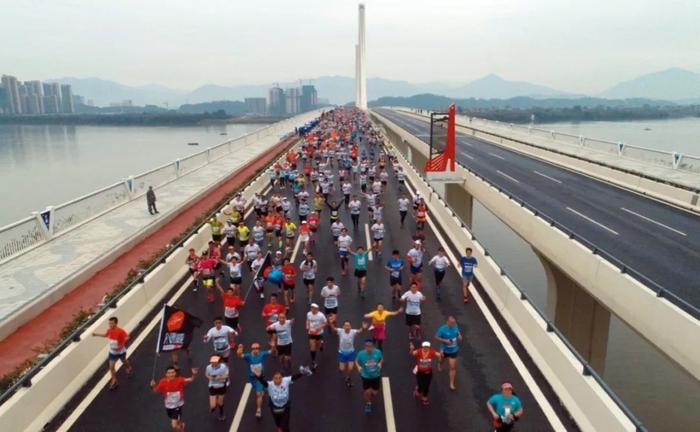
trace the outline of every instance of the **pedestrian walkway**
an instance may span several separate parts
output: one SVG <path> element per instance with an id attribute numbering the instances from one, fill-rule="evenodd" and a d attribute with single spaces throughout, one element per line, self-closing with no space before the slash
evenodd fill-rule
<path id="1" fill-rule="evenodd" d="M 521 430 L 553 431 L 551 420 L 544 413 L 541 404 L 551 405 L 565 430 L 578 430 L 568 417 L 530 359 L 515 342 L 516 352 L 543 392 L 535 397 L 502 345 L 482 312 L 474 303 L 463 304 L 460 274 L 451 268 L 444 279 L 441 302 L 435 301 L 433 276 L 426 264 L 422 290 L 428 298 L 422 309 L 422 338 L 437 344 L 432 336 L 449 315 L 455 316 L 464 336 L 458 357 L 456 391 L 449 391 L 446 371 L 436 372 L 430 394 L 431 404 L 424 406 L 414 396 L 416 380 L 411 371 L 416 361 L 409 355 L 407 333 L 403 315 L 388 319 L 382 373 L 385 392 L 377 394 L 372 414 L 364 414 L 360 380 L 355 372 L 352 377 L 353 387 L 346 388 L 343 375 L 337 369 L 338 338 L 326 330 L 324 351 L 318 353 L 318 367 L 314 374 L 295 383 L 291 388 L 291 430 L 302 431 L 465 430 L 488 430 L 492 423 L 485 407 L 486 401 L 506 381 L 511 381 L 527 412 L 517 426 Z M 338 322 L 350 320 L 354 328 L 360 327 L 364 315 L 383 303 L 387 309 L 397 309 L 400 304 L 392 300 L 388 273 L 384 268 L 393 248 L 399 249 L 404 257 L 414 242 L 412 237 L 416 230 L 415 215 L 409 214 L 405 227 L 401 229 L 398 208 L 399 186 L 392 174 L 382 195 L 385 235 L 381 256 L 374 250 L 367 266 L 367 290 L 364 298 L 359 295 L 352 270 L 343 276 L 330 227 L 328 207 L 322 209 L 317 240 L 311 249 L 318 264 L 313 301 L 323 305 L 318 293 L 329 275 L 340 288 Z M 169 423 L 164 414 L 162 397 L 150 392 L 147 387 L 154 361 L 157 378 L 171 360 L 167 354 L 154 358 L 158 329 L 154 322 L 138 346 L 130 346 L 130 359 L 135 368 L 135 375 L 114 392 L 94 385 L 97 381 L 88 383 L 83 394 L 83 407 L 71 417 L 71 423 L 59 428 L 66 415 L 55 422 L 50 430 L 72 431 L 165 430 Z M 226 420 L 222 422 L 205 408 L 208 395 L 206 379 L 200 376 L 187 387 L 183 418 L 188 430 L 239 431 L 267 431 L 275 429 L 268 407 L 264 407 L 262 419 L 255 419 L 255 396 L 249 390 L 247 366 L 233 355 L 229 362 L 231 384 L 226 394 L 225 410 Z M 195 331 L 189 355 L 180 352 L 180 366 L 185 377 L 193 366 L 203 371 L 211 354 L 211 342 L 202 342 L 202 336 L 211 326 L 212 319 L 224 312 L 220 298 L 210 303 L 203 288 L 195 292 L 190 278 L 179 291 L 174 305 L 202 319 L 205 323 Z M 270 294 L 279 291 L 276 285 L 266 282 L 263 300 L 252 289 L 252 275 L 246 268 L 243 273 L 241 296 L 246 299 L 240 313 L 241 334 L 235 339 L 247 349 L 256 341 L 266 348 L 268 339 L 260 313 Z M 304 323 L 307 311 L 307 295 L 300 271 L 295 280 L 296 302 L 289 307 L 288 317 L 293 319 L 292 371 L 311 362 Z M 355 230 L 348 210 L 343 206 L 339 209 L 340 218 L 352 238 L 352 248 L 368 246 L 370 224 L 366 200 L 363 196 L 359 225 Z M 431 229 L 425 229 L 426 263 L 442 244 Z M 280 367 L 278 359 L 271 355 L 264 362 L 267 379 Z M 296 241 L 291 255 L 297 268 L 303 258 L 300 242 Z M 343 198 L 336 181 L 335 191 L 329 192 L 329 201 L 342 202 Z M 409 271 L 404 269 L 402 293 L 408 288 Z M 219 276 L 222 287 L 228 286 L 228 273 Z M 281 190 L 276 187 L 274 191 L 291 197 L 289 188 Z M 254 226 L 255 214 L 246 219 L 246 226 Z M 352 193 L 360 195 L 359 185 L 354 181 Z M 361 335 L 354 345 L 357 349 L 365 337 Z M 297 225 L 300 221 L 295 210 L 292 218 Z M 386 171 L 391 172 L 391 164 L 387 163 Z M 311 182 L 307 182 L 306 189 L 311 191 Z M 507 330 L 505 337 L 514 338 Z"/>

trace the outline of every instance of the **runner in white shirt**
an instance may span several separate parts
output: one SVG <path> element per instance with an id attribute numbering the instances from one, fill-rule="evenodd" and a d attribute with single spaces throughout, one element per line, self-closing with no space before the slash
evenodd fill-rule
<path id="1" fill-rule="evenodd" d="M 382 205 L 380 200 L 378 199 L 377 198 L 375 206 L 373 208 L 372 216 L 374 221 L 383 219 L 383 205 Z"/>
<path id="2" fill-rule="evenodd" d="M 372 192 L 376 194 L 378 194 L 382 193 L 382 184 L 380 180 L 378 179 L 376 179 L 372 184 Z"/>
<path id="3" fill-rule="evenodd" d="M 226 325 L 223 325 L 223 319 L 217 316 L 214 320 L 214 327 L 210 328 L 203 338 L 204 342 L 212 341 L 214 352 L 221 357 L 222 361 L 226 363 L 230 355 L 231 344 L 234 343 L 233 337 L 238 334 L 234 329 Z"/>
<path id="4" fill-rule="evenodd" d="M 217 407 L 219 411 L 218 420 L 221 421 L 225 421 L 226 417 L 224 414 L 224 397 L 229 384 L 229 369 L 227 365 L 222 362 L 222 358 L 216 354 L 210 357 L 210 363 L 205 370 L 205 375 L 208 380 L 209 398 L 210 413 L 214 413 Z"/>
<path id="5" fill-rule="evenodd" d="M 252 228 L 253 238 L 256 244 L 261 247 L 263 244 L 265 236 L 265 229 L 262 224 L 262 220 L 258 219 L 255 226 Z M 244 249 L 244 254 L 245 252 L 245 247 Z"/>
<path id="6" fill-rule="evenodd" d="M 259 251 L 256 256 L 256 258 L 252 261 L 251 265 L 251 269 L 254 275 L 264 264 L 265 260 L 263 256 L 261 251 Z M 259 293 L 259 297 L 264 300 L 264 279 L 263 275 L 258 275 L 254 280 L 254 285 L 256 289 Z"/>
<path id="7" fill-rule="evenodd" d="M 386 170 L 382 170 L 379 175 L 379 177 L 381 184 L 381 192 L 385 192 L 384 191 L 388 182 L 389 174 Z"/>
<path id="8" fill-rule="evenodd" d="M 367 324 L 363 322 L 362 327 L 358 329 L 353 329 L 350 321 L 344 321 L 342 328 L 335 327 L 335 323 L 331 323 L 332 332 L 339 337 L 338 354 L 338 363 L 339 371 L 345 374 L 345 383 L 348 388 L 352 386 L 351 376 L 354 368 L 355 352 L 354 340 L 356 336 L 366 330 Z"/>
<path id="9" fill-rule="evenodd" d="M 322 289 L 320 294 L 324 301 L 324 311 L 330 326 L 334 325 L 337 313 L 338 313 L 338 296 L 341 294 L 340 289 L 334 282 L 334 277 L 328 277 L 326 285 Z"/>
<path id="10" fill-rule="evenodd" d="M 341 186 L 342 191 L 344 195 L 344 200 L 346 207 L 348 206 L 350 199 L 350 195 L 352 191 L 352 184 L 348 181 L 346 180 Z"/>
<path id="11" fill-rule="evenodd" d="M 412 353 L 415 347 L 414 341 L 421 339 L 422 336 L 420 327 L 421 323 L 421 303 L 426 301 L 426 297 L 418 290 L 418 285 L 412 281 L 409 291 L 405 292 L 400 298 L 400 301 L 406 304 L 405 310 L 406 324 L 409 328 L 409 351 Z"/>
<path id="12" fill-rule="evenodd" d="M 334 242 L 335 245 L 338 246 L 338 238 L 340 235 L 342 230 L 345 228 L 343 223 L 339 220 L 337 220 L 330 225 L 330 227 Z"/>
<path id="13" fill-rule="evenodd" d="M 292 341 L 292 325 L 295 320 L 286 318 L 286 313 L 283 312 L 278 315 L 278 319 L 265 329 L 276 333 L 275 343 L 271 349 L 276 352 L 282 366 L 283 371 L 289 372 L 291 368 Z"/>
<path id="14" fill-rule="evenodd" d="M 371 230 L 373 234 L 374 243 L 372 247 L 373 250 L 377 251 L 377 253 L 380 257 L 382 254 L 381 250 L 385 231 L 384 225 L 381 219 L 379 219 L 371 226 Z"/>
<path id="15" fill-rule="evenodd" d="M 323 349 L 323 332 L 327 324 L 327 320 L 324 314 L 319 311 L 319 306 L 315 303 L 310 304 L 310 310 L 307 314 L 306 321 L 306 328 L 308 335 L 309 343 L 309 347 L 312 363 L 312 369 L 317 368 L 316 355 L 317 348 L 321 350 Z"/>
<path id="16" fill-rule="evenodd" d="M 301 263 L 299 267 L 302 273 L 303 283 L 306 285 L 307 289 L 308 300 L 309 304 L 313 301 L 313 296 L 316 274 L 318 270 L 318 266 L 316 261 L 313 257 L 313 254 L 310 252 L 306 254 L 306 259 Z"/>
<path id="17" fill-rule="evenodd" d="M 407 215 L 410 203 L 410 201 L 404 192 L 398 200 L 398 208 L 399 208 L 401 228 L 404 228 L 405 220 L 405 219 Z"/>
<path id="18" fill-rule="evenodd" d="M 450 265 L 450 261 L 447 257 L 443 248 L 439 246 L 437 254 L 433 257 L 432 257 L 428 264 L 433 266 L 436 286 L 435 289 L 436 297 L 437 301 L 441 299 L 441 283 L 444 278 L 447 269 Z"/>
<path id="19" fill-rule="evenodd" d="M 291 407 L 290 400 L 290 385 L 301 377 L 311 375 L 312 371 L 301 365 L 298 372 L 291 376 L 284 376 L 278 371 L 274 373 L 271 381 L 268 381 L 263 378 L 261 371 L 256 371 L 256 377 L 268 393 L 270 407 L 277 430 L 285 432 L 289 431 Z"/>
<path id="20" fill-rule="evenodd" d="M 290 215 L 291 207 L 291 203 L 287 197 L 283 195 L 282 199 L 281 204 L 285 219 L 290 218 L 291 214 Z"/>
<path id="21" fill-rule="evenodd" d="M 258 245 L 253 237 L 250 237 L 248 243 L 244 248 L 243 252 L 249 267 L 252 271 L 252 264 L 253 262 L 261 251 L 260 245 Z"/>
<path id="22" fill-rule="evenodd" d="M 406 174 L 402 167 L 397 164 L 398 168 L 396 174 L 399 185 L 399 191 L 403 190 L 405 183 Z"/>
<path id="23" fill-rule="evenodd" d="M 338 249 L 338 254 L 340 258 L 341 273 L 344 277 L 347 273 L 347 268 L 349 256 L 349 252 L 353 241 L 352 237 L 348 235 L 348 230 L 344 226 L 341 231 L 337 241 Z"/>
<path id="24" fill-rule="evenodd" d="M 246 199 L 243 197 L 241 193 L 237 193 L 231 203 L 233 207 L 239 211 L 242 215 L 244 212 L 246 203 Z"/>
<path id="25" fill-rule="evenodd" d="M 416 240 L 414 243 L 414 247 L 410 249 L 407 253 L 407 260 L 410 264 L 410 271 L 413 276 L 413 280 L 417 282 L 419 286 L 422 282 L 422 271 L 424 250 L 422 244 L 420 240 Z"/>

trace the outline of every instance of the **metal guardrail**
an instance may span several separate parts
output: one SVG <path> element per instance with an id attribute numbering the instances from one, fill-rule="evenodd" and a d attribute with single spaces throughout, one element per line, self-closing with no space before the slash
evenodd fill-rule
<path id="1" fill-rule="evenodd" d="M 123 204 L 138 198 L 144 194 L 149 185 L 157 188 L 229 154 L 234 153 L 239 149 L 237 144 L 243 145 L 271 135 L 292 122 L 293 118 L 271 124 L 239 137 L 231 139 L 217 145 L 134 176 L 132 176 L 54 207 L 47 207 L 43 212 L 35 212 L 29 217 L 0 228 L 0 261 L 11 259 L 30 248 L 50 240 L 57 235 L 75 227 Z"/>
<path id="2" fill-rule="evenodd" d="M 101 306 L 96 312 L 89 317 L 87 321 L 78 326 L 73 332 L 61 341 L 49 352 L 23 374 L 21 378 L 0 395 L 0 405 L 6 402 L 18 389 L 31 387 L 32 383 L 32 378 L 44 368 L 66 348 L 71 344 L 81 340 L 81 334 L 108 311 L 116 308 L 120 299 L 129 292 L 137 285 L 143 283 L 146 276 L 166 261 L 169 256 L 179 249 L 206 224 L 208 223 L 204 222 L 203 224 L 188 231 L 183 238 L 171 246 L 161 255 L 159 259 L 141 272 L 138 278 L 133 281 L 121 290 L 106 303 Z M 220 213 L 229 203 L 227 202 L 207 216 L 204 221 L 206 221 Z M 241 191 L 247 189 L 263 173 L 250 179 L 242 186 L 238 189 Z M 281 140 L 289 138 L 292 134 L 287 134 Z"/>
<path id="3" fill-rule="evenodd" d="M 527 302 L 546 324 L 546 331 L 550 333 L 554 333 L 562 342 L 577 360 L 580 364 L 582 375 L 592 377 L 596 382 L 626 416 L 634 426 L 637 432 L 648 432 L 648 430 L 641 421 L 615 392 L 583 357 L 556 326 L 532 300 L 526 292 L 511 278 L 503 267 L 497 263 L 495 256 L 486 248 L 484 244 L 479 243 L 484 250 L 484 256 L 490 256 L 500 270 L 501 275 L 509 278 L 513 285 L 518 291 L 520 295 L 520 299 Z M 431 186 L 429 180 L 418 170 L 413 169 L 429 187 L 432 191 L 446 206 L 454 217 L 459 221 L 461 225 L 471 236 L 471 241 L 477 241 L 477 238 L 469 230 L 467 225 L 448 204 L 446 200 Z M 460 164 L 464 168 L 471 172 L 481 179 L 490 184 L 487 180 Z M 400 151 L 396 146 L 393 147 Z"/>

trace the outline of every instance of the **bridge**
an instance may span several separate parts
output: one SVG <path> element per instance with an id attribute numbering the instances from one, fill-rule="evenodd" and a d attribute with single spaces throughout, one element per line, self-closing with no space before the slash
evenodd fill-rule
<path id="1" fill-rule="evenodd" d="M 367 108 L 364 11 L 361 6 L 358 44 L 356 48 L 357 108 L 368 121 L 362 132 L 377 131 L 378 145 L 362 134 L 343 138 L 361 149 L 394 158 L 405 174 L 403 185 L 387 165 L 389 177 L 382 199 L 385 228 L 384 247 L 369 254 L 366 297 L 356 293 L 354 276 L 342 273 L 324 209 L 321 229 L 312 251 L 318 263 L 317 291 L 326 276 L 333 276 L 341 289 L 339 318 L 359 327 L 363 316 L 381 303 L 394 308 L 384 266 L 391 250 L 409 251 L 417 230 L 414 212 L 402 228 L 397 205 L 399 194 L 424 197 L 429 213 L 424 243 L 427 259 L 443 247 L 451 264 L 438 302 L 431 273 L 424 274 L 423 335 L 428 341 L 448 316 L 454 316 L 464 335 L 456 365 L 456 391 L 449 390 L 447 372 L 436 372 L 428 407 L 418 403 L 403 317 L 388 319 L 381 386 L 372 415 L 364 415 L 359 376 L 352 375 L 353 387 L 347 389 L 336 365 L 337 340 L 329 333 L 315 373 L 292 385 L 291 430 L 488 430 L 492 421 L 484 406 L 504 381 L 512 383 L 526 410 L 515 430 L 643 431 L 647 427 L 600 375 L 605 363 L 611 315 L 619 317 L 696 380 L 700 377 L 700 287 L 694 271 L 700 261 L 699 168 L 694 158 L 646 152 L 614 143 L 594 142 L 459 116 L 454 117 L 456 169 L 443 177 L 424 172 L 430 159 L 431 113 L 399 107 Z M 293 196 L 291 191 L 269 183 L 268 169 L 308 144 L 307 134 L 323 115 L 321 110 L 294 117 L 249 135 L 123 181 L 82 198 L 37 213 L 0 231 L 0 297 L 0 371 L 6 373 L 21 367 L 0 396 L 0 421 L 6 431 L 168 430 L 162 399 L 147 388 L 150 378 L 161 375 L 170 361 L 168 353 L 155 354 L 163 304 L 180 308 L 205 321 L 195 332 L 189 355 L 180 354 L 182 370 L 206 367 L 212 345 L 201 341 L 213 318 L 224 310 L 220 298 L 208 302 L 203 289 L 196 291 L 185 262 L 189 247 L 202 253 L 212 239 L 211 217 L 225 224 L 234 192 L 246 197 L 245 224 L 252 227 L 257 219 L 250 204 L 255 194 Z M 545 269 L 548 284 L 546 310 L 541 310 L 471 232 L 474 199 L 479 202 L 530 245 Z M 275 429 L 267 408 L 257 420 L 254 398 L 243 360 L 230 359 L 231 378 L 222 422 L 206 410 L 207 382 L 200 376 L 187 388 L 184 418 L 188 430 L 247 431 Z M 105 329 L 112 315 L 131 336 L 127 356 L 136 369 L 128 379 L 120 369 L 120 388 L 109 391 L 104 340 L 90 335 Z M 254 273 L 243 271 L 240 344 L 267 343 L 260 310 L 277 286 L 267 282 L 263 300 L 252 289 Z M 310 364 L 304 325 L 308 300 L 299 274 L 296 279 L 298 301 L 288 309 L 293 320 L 293 367 Z M 469 304 L 463 302 L 458 258 L 470 246 L 479 262 Z M 338 211 L 356 246 L 371 244 L 371 219 L 364 209 L 355 228 L 347 207 Z M 144 195 L 147 185 L 156 185 L 161 215 L 154 218 L 145 212 Z M 288 255 L 297 267 L 304 255 L 298 237 Z M 281 366 L 274 355 L 264 363 L 269 373 Z M 227 271 L 216 275 L 223 287 L 231 281 Z M 338 181 L 329 199 L 343 200 Z M 354 180 L 351 193 L 362 196 L 359 181 Z M 51 348 L 40 348 L 49 339 L 59 339 Z M 83 308 L 91 311 L 73 320 L 73 315 Z M 39 348 L 43 354 L 35 359 L 27 354 Z M 76 323 L 63 332 L 58 323 Z M 325 133 L 339 125 L 321 124 Z M 263 245 L 263 250 L 273 252 L 280 248 Z M 311 182 L 303 187 L 313 195 Z"/>

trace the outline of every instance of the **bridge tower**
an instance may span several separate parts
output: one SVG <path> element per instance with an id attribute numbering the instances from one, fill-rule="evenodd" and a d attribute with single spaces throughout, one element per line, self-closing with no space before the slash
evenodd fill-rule
<path id="1" fill-rule="evenodd" d="M 365 36 L 365 5 L 361 3 L 358 8 L 358 42 L 355 47 L 356 55 L 356 106 L 361 109 L 366 110 L 367 106 L 366 75 L 366 59 Z"/>

